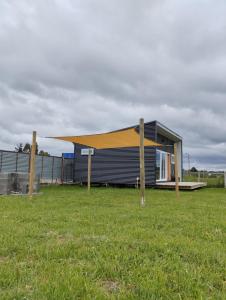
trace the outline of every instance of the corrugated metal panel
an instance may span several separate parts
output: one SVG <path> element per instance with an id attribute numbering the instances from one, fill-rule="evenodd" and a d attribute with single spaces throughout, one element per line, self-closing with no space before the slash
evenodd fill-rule
<path id="1" fill-rule="evenodd" d="M 53 177 L 54 180 L 57 181 L 55 180 L 59 181 L 61 179 L 62 167 L 62 159 L 54 159 Z"/>
<path id="2" fill-rule="evenodd" d="M 54 156 L 42 156 L 36 155 L 36 173 L 42 180 L 42 182 L 46 180 L 48 182 L 55 182 L 60 180 L 62 175 L 62 158 Z M 0 150 L 0 172 L 4 173 L 19 172 L 25 173 L 29 172 L 29 154 L 20 153 L 5 151 Z M 64 159 L 64 181 L 71 181 L 73 178 L 73 159 Z"/>
<path id="3" fill-rule="evenodd" d="M 17 167 L 17 171 L 20 172 L 26 173 L 29 172 L 29 156 L 28 154 L 18 153 Z"/>
<path id="4" fill-rule="evenodd" d="M 64 181 L 68 182 L 73 181 L 73 170 L 74 160 L 72 159 L 64 159 L 64 168 L 63 175 Z"/>
<path id="5" fill-rule="evenodd" d="M 52 157 L 45 156 L 44 158 L 43 156 L 43 173 L 42 178 L 45 179 L 52 180 L 52 165 L 53 161 Z"/>
<path id="6" fill-rule="evenodd" d="M 3 152 L 2 161 L 2 165 L 1 172 L 7 172 L 5 173 L 14 172 L 16 171 L 16 157 L 15 153 L 11 152 Z"/>

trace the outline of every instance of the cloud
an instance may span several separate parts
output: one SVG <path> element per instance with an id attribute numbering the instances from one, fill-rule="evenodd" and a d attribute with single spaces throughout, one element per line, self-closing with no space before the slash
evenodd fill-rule
<path id="1" fill-rule="evenodd" d="M 143 1 L 107 1 L 102 0 L 76 1 L 7 1 L 2 0 L 0 6 L 0 148 L 13 149 L 16 143 L 29 140 L 31 131 L 36 129 L 40 136 L 65 135 L 99 132 L 116 129 L 137 123 L 140 116 L 144 116 L 147 121 L 157 119 L 184 137 L 184 151 L 191 153 L 197 165 L 218 168 L 226 168 L 226 160 L 223 155 L 226 136 L 226 123 L 224 115 L 226 110 L 226 82 L 226 57 L 225 22 L 226 6 L 225 1 L 201 0 L 181 1 L 177 0 Z M 41 146 L 55 154 L 72 149 L 72 145 L 40 139 Z"/>

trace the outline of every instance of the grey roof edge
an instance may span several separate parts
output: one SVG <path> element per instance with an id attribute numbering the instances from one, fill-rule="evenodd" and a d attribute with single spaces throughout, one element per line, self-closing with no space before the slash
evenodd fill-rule
<path id="1" fill-rule="evenodd" d="M 162 129 L 166 132 L 172 135 L 178 139 L 178 140 L 182 140 L 182 137 L 178 134 L 172 130 L 168 128 L 168 127 L 156 120 L 151 120 L 153 121 L 146 122 L 144 123 L 145 125 L 153 123 L 155 123 L 157 127 L 161 128 Z M 139 127 L 139 122 L 138 124 L 131 126 L 125 127 L 120 129 L 107 132 L 104 133 L 112 133 L 121 131 L 132 128 L 136 128 Z"/>
<path id="2" fill-rule="evenodd" d="M 168 127 L 156 120 L 155 120 L 157 128 L 159 127 L 160 128 L 165 131 L 174 136 L 178 139 L 182 141 L 183 139 L 181 136 L 174 131 L 168 128 Z"/>

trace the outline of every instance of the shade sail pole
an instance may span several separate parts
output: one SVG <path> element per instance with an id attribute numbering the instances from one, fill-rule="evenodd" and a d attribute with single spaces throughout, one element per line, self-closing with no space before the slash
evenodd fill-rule
<path id="1" fill-rule="evenodd" d="M 140 203 L 143 208 L 145 205 L 145 173 L 144 156 L 144 120 L 142 117 L 140 120 L 139 132 L 140 136 Z"/>
<path id="2" fill-rule="evenodd" d="M 29 197 L 31 198 L 33 194 L 34 185 L 35 173 L 35 167 L 36 145 L 36 131 L 33 132 L 32 141 L 31 156 L 30 161 L 30 165 L 29 182 Z"/>
<path id="3" fill-rule="evenodd" d="M 92 159 L 91 156 L 92 158 L 91 153 L 91 149 L 89 149 L 88 160 L 88 180 L 87 185 L 88 191 L 90 191 L 91 185 L 91 163 Z"/>
<path id="4" fill-rule="evenodd" d="M 178 162 L 177 147 L 177 143 L 174 143 L 174 152 L 175 168 L 175 185 L 176 197 L 179 198 L 179 183 L 178 168 Z"/>

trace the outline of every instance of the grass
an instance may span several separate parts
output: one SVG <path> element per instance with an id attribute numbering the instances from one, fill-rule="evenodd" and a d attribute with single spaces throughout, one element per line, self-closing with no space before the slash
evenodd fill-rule
<path id="1" fill-rule="evenodd" d="M 215 175 L 210 176 L 200 177 L 200 181 L 202 182 L 206 182 L 208 187 L 221 188 L 225 187 L 224 186 L 224 175 L 222 174 L 223 175 L 213 176 Z M 191 176 L 187 175 L 183 177 L 183 180 L 189 182 L 197 182 L 198 180 L 198 174 L 192 174 Z"/>
<path id="2" fill-rule="evenodd" d="M 146 196 L 146 208 L 140 208 L 138 191 L 133 189 L 93 188 L 89 196 L 85 188 L 65 186 L 43 188 L 43 194 L 30 200 L 26 197 L 14 196 L 0 197 L 0 299 L 149 299 L 226 299 L 226 246 L 225 241 L 226 189 L 205 189 L 194 192 L 182 192 L 180 200 L 176 200 L 173 191 L 148 190 Z"/>

